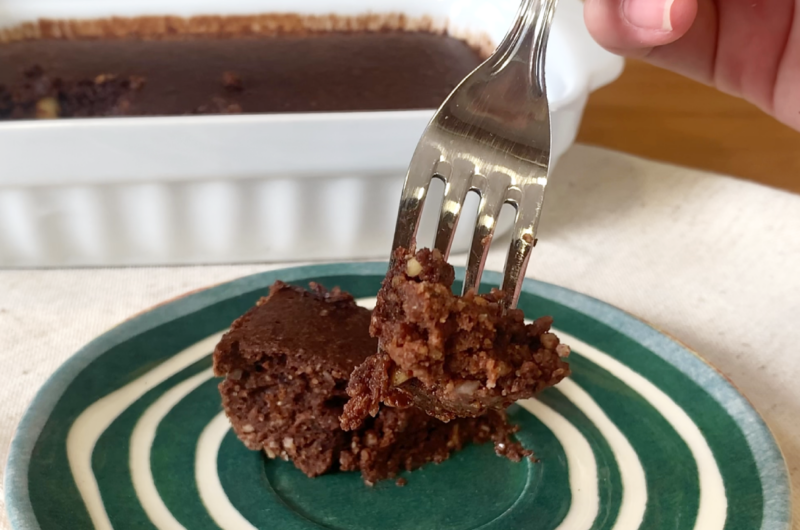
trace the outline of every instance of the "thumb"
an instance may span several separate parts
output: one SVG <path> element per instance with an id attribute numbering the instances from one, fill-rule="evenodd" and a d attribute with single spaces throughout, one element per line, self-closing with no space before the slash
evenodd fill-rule
<path id="1" fill-rule="evenodd" d="M 597 42 L 610 51 L 627 56 L 639 57 L 647 55 L 652 48 L 669 44 L 681 38 L 691 27 L 697 14 L 697 0 L 586 0 L 584 14 L 588 29 Z"/>

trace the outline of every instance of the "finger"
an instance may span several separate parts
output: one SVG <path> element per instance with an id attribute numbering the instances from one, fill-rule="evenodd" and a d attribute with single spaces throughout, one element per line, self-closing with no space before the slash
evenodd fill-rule
<path id="1" fill-rule="evenodd" d="M 684 36 L 693 24 L 698 9 L 697 0 L 586 0 L 584 14 L 588 29 L 597 42 L 604 47 L 616 53 L 627 56 L 640 57 L 646 56 L 652 49 L 672 43 Z"/>
<path id="2" fill-rule="evenodd" d="M 676 41 L 665 45 L 656 47 L 647 53 L 646 60 L 652 64 L 674 71 L 688 77 L 707 84 L 715 85 L 719 88 L 726 88 L 719 85 L 716 73 L 716 62 L 718 58 L 719 26 L 719 18 L 716 5 L 712 0 L 700 0 L 697 9 L 692 25 L 686 33 Z"/>

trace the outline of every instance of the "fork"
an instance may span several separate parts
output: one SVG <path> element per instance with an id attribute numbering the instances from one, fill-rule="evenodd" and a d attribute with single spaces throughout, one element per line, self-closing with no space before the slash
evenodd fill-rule
<path id="1" fill-rule="evenodd" d="M 505 264 L 502 287 L 504 308 L 515 308 L 536 235 L 550 165 L 551 127 L 545 80 L 545 55 L 549 32 L 557 0 L 523 0 L 512 27 L 493 55 L 466 77 L 447 98 L 429 123 L 416 148 L 404 184 L 392 249 L 414 247 L 420 219 L 431 178 L 439 178 L 445 183 L 445 190 L 434 245 L 447 259 L 466 196 L 471 191 L 479 192 L 480 202 L 463 287 L 464 293 L 479 286 L 487 255 L 503 204 L 511 204 L 516 211 L 512 240 Z"/>

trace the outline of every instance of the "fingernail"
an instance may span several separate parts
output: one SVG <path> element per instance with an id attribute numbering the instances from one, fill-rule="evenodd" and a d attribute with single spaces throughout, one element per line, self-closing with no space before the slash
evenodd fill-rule
<path id="1" fill-rule="evenodd" d="M 664 31 L 672 31 L 671 16 L 671 10 L 674 0 L 623 0 L 623 13 L 628 22 L 635 26 L 646 29 L 652 29 Z"/>

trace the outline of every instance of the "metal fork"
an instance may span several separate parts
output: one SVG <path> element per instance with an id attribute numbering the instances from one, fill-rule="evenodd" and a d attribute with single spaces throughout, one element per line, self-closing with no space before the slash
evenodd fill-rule
<path id="1" fill-rule="evenodd" d="M 502 206 L 510 203 L 516 211 L 512 240 L 506 262 L 502 286 L 505 307 L 515 307 L 536 235 L 550 165 L 551 129 L 545 81 L 545 55 L 549 31 L 557 0 L 523 0 L 512 28 L 492 56 L 464 79 L 441 106 L 427 127 L 416 149 L 408 170 L 401 199 L 393 245 L 394 249 L 414 245 L 423 207 L 431 178 L 444 180 L 445 190 L 434 246 L 447 258 L 465 199 L 469 191 L 477 191 L 480 195 L 477 224 L 475 228 L 463 287 L 464 293 L 479 286 L 488 250 Z"/>

